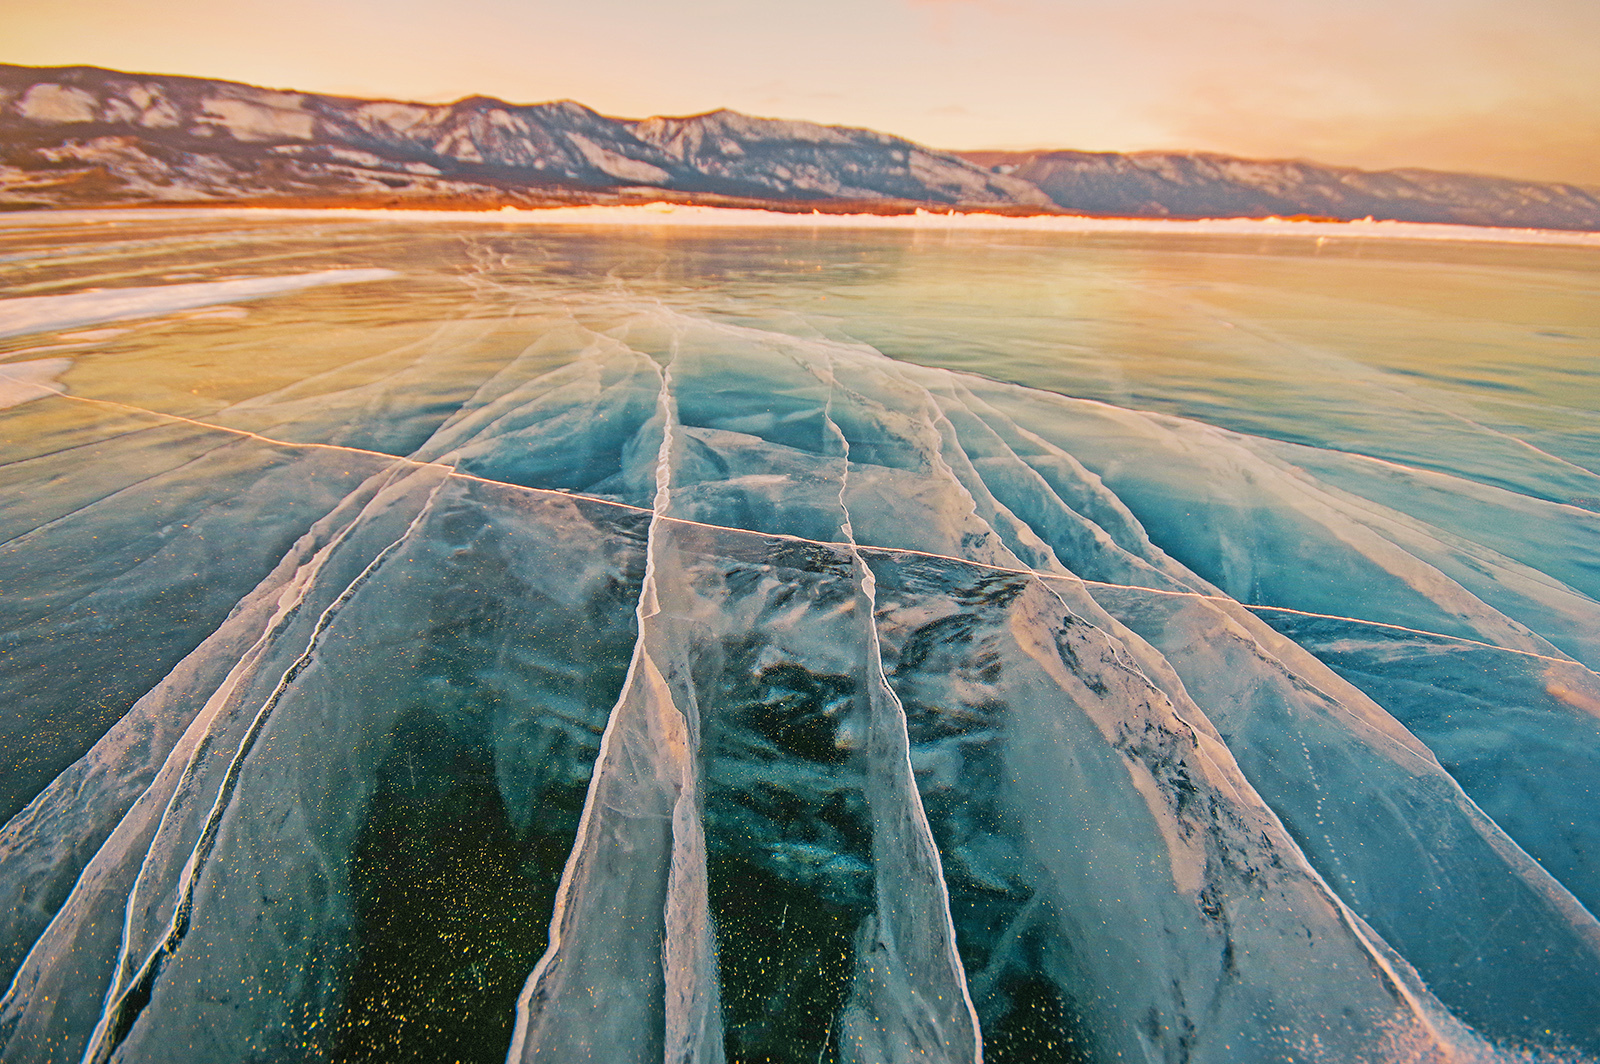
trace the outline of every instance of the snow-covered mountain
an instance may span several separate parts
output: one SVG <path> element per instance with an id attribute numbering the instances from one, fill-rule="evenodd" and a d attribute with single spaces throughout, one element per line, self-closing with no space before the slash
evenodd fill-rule
<path id="1" fill-rule="evenodd" d="M 270 90 L 220 80 L 122 73 L 90 67 L 36 68 L 0 65 L 0 209 L 169 202 L 264 202 L 350 205 L 483 206 L 666 200 L 798 209 L 900 211 L 928 205 L 1038 214 L 1060 212 L 1175 218 L 1303 215 L 1600 230 L 1600 189 L 1420 170 L 1370 172 L 1298 162 L 1260 162 L 1204 153 L 944 152 L 876 131 L 753 117 L 725 110 L 695 116 L 633 120 L 604 116 L 571 100 L 522 106 L 480 96 L 437 106 Z"/>
<path id="2" fill-rule="evenodd" d="M 896 137 L 867 130 L 755 118 L 724 110 L 686 118 L 615 119 L 569 101 L 520 106 L 479 96 L 440 106 L 267 90 L 225 81 L 119 73 L 89 67 L 37 68 L 0 66 L 0 200 L 14 207 L 115 202 L 266 199 L 544 203 L 635 197 L 741 201 L 855 202 L 1050 209 L 1053 203 L 1033 185 Z"/>
<path id="3" fill-rule="evenodd" d="M 1302 215 L 1350 220 L 1369 217 L 1408 221 L 1586 230 L 1600 229 L 1600 189 L 1421 169 L 1404 169 L 1376 172 L 1297 161 L 1260 161 L 1201 152 L 1144 152 L 1127 154 L 1052 151 L 1048 152 L 960 152 L 962 157 L 1003 174 L 1028 179 L 1063 208 L 1087 213 L 1120 216 L 1188 218 L 1293 216 Z"/>

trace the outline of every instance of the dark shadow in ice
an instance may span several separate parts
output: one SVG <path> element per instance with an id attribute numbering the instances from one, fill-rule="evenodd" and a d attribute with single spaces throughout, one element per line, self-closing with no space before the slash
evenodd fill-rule
<path id="1" fill-rule="evenodd" d="M 546 946 L 546 921 L 582 804 L 582 788 L 552 789 L 534 811 L 533 825 L 520 833 L 511 823 L 497 783 L 492 749 L 478 737 L 464 742 L 432 709 L 417 707 L 398 719 L 351 855 L 350 888 L 354 901 L 356 958 L 335 1025 L 330 1059 L 340 1062 L 453 1060 L 489 1064 L 503 1060 L 510 1035 L 516 995 L 527 972 Z"/>
<path id="2" fill-rule="evenodd" d="M 718 929 L 723 1022 L 728 1058 L 737 1061 L 801 1062 L 838 1061 L 834 1022 L 848 994 L 854 962 L 854 930 L 865 912 L 859 900 L 850 905 L 817 895 L 806 881 L 781 877 L 754 863 L 713 851 L 708 858 L 710 904 Z"/>
<path id="3" fill-rule="evenodd" d="M 509 831 L 527 846 L 536 809 L 584 787 L 601 720 L 621 676 L 610 662 L 633 643 L 627 608 L 638 581 L 629 512 L 604 505 L 586 519 L 577 503 L 557 496 L 545 501 L 427 469 L 378 491 L 347 529 L 289 571 L 288 585 L 263 590 L 278 612 L 244 651 L 141 799 L 104 844 L 18 975 L 0 1015 L 11 1060 L 49 1059 L 81 1053 L 109 983 L 112 1006 L 100 1024 L 99 1053 L 204 1044 L 210 1059 L 232 1059 L 250 1052 L 329 1052 L 350 974 L 384 955 L 384 935 L 366 944 L 348 893 L 351 860 L 395 725 L 420 699 L 451 725 L 459 746 L 491 752 L 495 786 Z M 575 572 L 573 551 L 595 550 L 596 566 Z M 567 846 L 557 840 L 541 850 L 558 864 Z M 38 1038 L 40 1023 L 59 1029 L 53 1039 Z M 392 543 L 386 564 L 373 549 Z M 507 999 L 496 1022 L 509 1023 Z"/>

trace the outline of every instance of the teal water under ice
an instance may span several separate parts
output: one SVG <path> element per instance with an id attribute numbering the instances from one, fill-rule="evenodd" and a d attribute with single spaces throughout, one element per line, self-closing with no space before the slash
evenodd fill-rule
<path id="1" fill-rule="evenodd" d="M 0 221 L 0 984 L 0 1057 L 7 1061 L 732 1062 L 1582 1062 L 1600 1052 L 1600 272 L 1596 248 L 1307 236 L 534 226 L 486 222 L 158 212 Z"/>

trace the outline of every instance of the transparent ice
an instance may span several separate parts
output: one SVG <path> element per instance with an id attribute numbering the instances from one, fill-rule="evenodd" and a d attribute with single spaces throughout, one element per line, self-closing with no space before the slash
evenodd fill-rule
<path id="1" fill-rule="evenodd" d="M 0 267 L 17 304 L 0 303 L 0 740 L 1 1058 L 10 1061 L 1200 1062 L 1585 1061 L 1600 1054 L 1600 358 L 1600 304 L 1592 249 L 1319 244 L 1291 238 L 578 230 L 179 215 L 0 224 Z"/>

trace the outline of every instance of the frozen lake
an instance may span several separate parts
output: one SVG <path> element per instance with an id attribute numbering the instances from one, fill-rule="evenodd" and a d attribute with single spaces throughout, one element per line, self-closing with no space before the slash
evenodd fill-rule
<path id="1" fill-rule="evenodd" d="M 155 212 L 0 219 L 0 972 L 0 1056 L 9 1061 L 1081 1062 L 1590 1061 L 1600 1056 L 1600 247 L 1356 238 L 1333 226 L 1269 232 L 535 226 L 488 221 Z"/>

